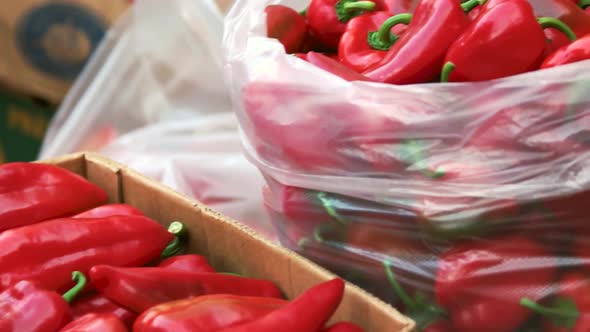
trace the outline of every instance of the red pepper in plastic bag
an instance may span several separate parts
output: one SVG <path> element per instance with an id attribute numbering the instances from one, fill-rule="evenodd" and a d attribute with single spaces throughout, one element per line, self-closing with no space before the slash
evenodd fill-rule
<path id="1" fill-rule="evenodd" d="M 211 267 L 206 258 L 202 256 L 193 254 L 186 254 L 188 255 L 173 256 L 166 259 L 161 262 L 157 267 L 165 268 L 173 270 L 178 270 L 190 272 L 201 273 L 214 273 L 216 272 L 213 267 Z"/>
<path id="2" fill-rule="evenodd" d="M 275 332 L 279 331 L 290 332 L 318 331 L 323 327 L 333 314 L 339 305 L 343 296 L 345 284 L 341 279 L 334 279 L 330 281 L 322 283 L 309 289 L 301 295 L 285 306 L 270 313 L 257 320 L 225 329 L 219 331 L 225 332 Z"/>
<path id="3" fill-rule="evenodd" d="M 140 315 L 134 325 L 134 332 L 155 332 L 160 331 L 191 332 L 195 331 L 204 332 L 214 332 L 222 329 L 249 322 L 257 319 L 275 310 L 285 306 L 289 301 L 273 298 L 251 297 L 223 294 L 207 295 L 176 301 L 164 303 L 150 308 Z"/>
<path id="4" fill-rule="evenodd" d="M 453 247 L 441 256 L 438 266 L 435 289 L 437 302 L 447 310 L 456 332 L 488 331 L 501 332 L 512 332 L 531 316 L 531 311 L 520 305 L 521 298 L 526 298 L 536 301 L 541 300 L 551 292 L 551 286 L 559 263 L 541 245 L 530 239 L 519 236 L 504 236 L 464 242 Z"/>
<path id="5" fill-rule="evenodd" d="M 113 216 L 118 215 L 127 215 L 144 216 L 144 214 L 133 206 L 126 204 L 108 204 L 91 209 L 73 216 L 71 218 L 101 218 Z"/>
<path id="6" fill-rule="evenodd" d="M 104 203 L 107 199 L 106 193 L 100 188 L 80 176 L 62 168 L 53 165 L 34 163 L 9 163 L 0 166 L 0 231 L 31 224 L 50 219 L 66 216 L 83 211 Z"/>
<path id="7" fill-rule="evenodd" d="M 561 48 L 547 58 L 542 64 L 541 68 L 549 68 L 562 65 L 590 59 L 590 35 L 585 36 L 568 45 Z"/>
<path id="8" fill-rule="evenodd" d="M 404 28 L 398 28 L 400 24 L 407 25 L 411 19 L 411 14 L 401 14 L 393 16 L 386 12 L 377 12 L 359 16 L 350 20 L 339 44 L 338 51 L 339 61 L 357 72 L 361 72 L 381 61 L 391 47 L 399 37 L 398 35 L 406 29 Z"/>
<path id="9" fill-rule="evenodd" d="M 150 307 L 166 302 L 182 299 L 189 297 L 210 294 L 228 294 L 277 298 L 283 297 L 280 291 L 271 281 L 214 273 L 196 273 L 155 267 L 137 268 L 121 268 L 104 265 L 96 265 L 88 272 L 92 282 L 99 292 L 108 298 L 138 313 L 142 312 Z"/>
<path id="10" fill-rule="evenodd" d="M 267 35 L 268 37 L 278 39 L 283 45 L 287 53 L 293 53 L 298 52 L 302 49 L 307 33 L 307 25 L 303 16 L 293 9 L 283 5 L 270 5 L 265 8 L 266 15 Z"/>
<path id="11" fill-rule="evenodd" d="M 72 303 L 71 308 L 74 320 L 89 314 L 112 314 L 122 321 L 126 326 L 131 327 L 137 316 L 135 313 L 113 302 L 100 294 L 92 294 L 78 299 Z"/>
<path id="12" fill-rule="evenodd" d="M 541 305 L 529 299 L 522 299 L 521 304 L 543 318 L 543 331 L 548 332 L 583 332 L 590 331 L 590 279 L 587 275 L 577 272 L 567 272 L 560 280 L 557 286 L 558 291 L 555 297 L 550 300 L 548 306 Z"/>
<path id="13" fill-rule="evenodd" d="M 552 17 L 560 20 L 563 22 L 573 30 L 578 38 L 582 37 L 590 33 L 590 20 L 587 14 L 571 0 L 527 0 L 532 6 L 537 17 Z"/>
<path id="14" fill-rule="evenodd" d="M 173 240 L 174 236 L 153 220 L 139 216 L 113 216 L 105 218 L 84 219 L 68 218 L 53 220 L 9 230 L 0 234 L 0 288 L 5 288 L 23 279 L 27 279 L 37 283 L 41 287 L 51 290 L 58 290 L 68 286 L 68 275 L 74 270 L 86 273 L 93 265 L 108 263 L 113 265 L 128 266 L 143 265 L 159 257 L 164 247 Z"/>
<path id="15" fill-rule="evenodd" d="M 407 84 L 428 82 L 436 79 L 442 65 L 446 51 L 461 32 L 466 29 L 470 21 L 463 8 L 470 10 L 479 4 L 478 0 L 471 0 L 461 6 L 457 0 L 420 0 L 407 30 L 386 54 L 382 61 L 362 73 L 374 81 L 396 84 Z"/>
<path id="16" fill-rule="evenodd" d="M 346 66 L 340 63 L 336 60 L 329 57 L 323 54 L 315 52 L 308 52 L 303 59 L 326 71 L 331 73 L 347 81 L 371 81 L 368 78 L 358 73 Z"/>
<path id="17" fill-rule="evenodd" d="M 364 330 L 356 324 L 348 322 L 341 322 L 333 325 L 321 331 L 324 332 L 364 332 Z"/>
<path id="18" fill-rule="evenodd" d="M 113 314 L 105 313 L 102 314 L 90 313 L 75 320 L 66 325 L 60 332 L 128 332 L 127 328 L 119 318 Z"/>
<path id="19" fill-rule="evenodd" d="M 525 0 L 514 0 L 512 1 L 493 1 L 485 5 L 477 19 L 450 47 L 446 56 L 441 78 L 442 82 L 453 81 L 479 81 L 495 79 L 518 74 L 537 69 L 541 63 L 546 44 L 546 38 L 542 28 L 551 27 L 559 29 L 572 40 L 576 39 L 575 34 L 561 21 L 551 18 L 536 18 L 532 8 Z"/>
<path id="20" fill-rule="evenodd" d="M 68 305 L 83 287 L 86 281 L 84 275 L 78 272 L 74 272 L 71 277 L 77 284 L 65 294 L 61 296 L 54 292 L 41 289 L 36 284 L 26 280 L 21 281 L 0 293 L 0 331 L 7 332 L 50 332 L 57 331 L 71 320 L 71 315 Z"/>
<path id="21" fill-rule="evenodd" d="M 368 11 L 381 10 L 381 3 L 376 1 L 339 0 L 311 0 L 310 4 L 307 10 L 306 16 L 311 34 L 328 48 L 332 49 L 336 49 L 350 19 Z"/>

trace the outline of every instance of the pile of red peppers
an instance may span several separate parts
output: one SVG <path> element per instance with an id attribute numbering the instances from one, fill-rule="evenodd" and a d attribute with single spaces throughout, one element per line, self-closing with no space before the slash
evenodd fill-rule
<path id="1" fill-rule="evenodd" d="M 411 84 L 445 82 L 470 82 L 492 80 L 590 59 L 590 1 L 552 0 L 409 0 L 311 0 L 307 8 L 300 13 L 284 5 L 270 5 L 266 7 L 267 37 L 279 39 L 288 54 L 292 54 L 348 81 L 369 81 L 393 84 Z"/>
<path id="2" fill-rule="evenodd" d="M 310 332 L 363 332 L 361 328 L 350 322 L 342 322 L 327 326 L 328 322 L 343 298 L 345 283 L 339 278 L 316 285 L 291 301 L 285 299 L 280 289 L 271 281 L 216 271 L 203 256 L 182 253 L 187 237 L 186 227 L 180 222 L 172 222 L 167 229 L 131 206 L 124 204 L 107 204 L 107 193 L 80 176 L 53 165 L 34 163 L 9 163 L 0 166 L 0 332 L 114 332 L 135 331 L 206 332 L 287 331 Z"/>

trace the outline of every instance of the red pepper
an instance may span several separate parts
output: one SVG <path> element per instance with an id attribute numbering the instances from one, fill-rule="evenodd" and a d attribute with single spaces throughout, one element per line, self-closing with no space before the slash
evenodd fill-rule
<path id="1" fill-rule="evenodd" d="M 144 216 L 144 214 L 133 206 L 126 204 L 108 204 L 91 209 L 75 215 L 71 218 L 101 218 L 113 216 L 118 215 Z"/>
<path id="2" fill-rule="evenodd" d="M 108 298 L 138 313 L 142 312 L 150 307 L 166 302 L 182 299 L 187 297 L 221 293 L 239 295 L 278 298 L 283 297 L 280 291 L 271 281 L 214 273 L 196 273 L 155 267 L 131 268 L 121 268 L 104 265 L 97 265 L 91 269 L 89 275 L 92 282 L 99 292 Z"/>
<path id="3" fill-rule="evenodd" d="M 528 298 L 536 302 L 545 297 L 551 290 L 551 285 L 555 276 L 558 262 L 540 245 L 534 241 L 520 236 L 506 236 L 479 240 L 469 241 L 456 245 L 442 255 L 439 261 L 435 289 L 437 302 L 447 310 L 456 332 L 488 331 L 501 332 L 512 332 L 532 315 L 530 311 L 520 305 L 521 298 Z"/>
<path id="4" fill-rule="evenodd" d="M 424 332 L 453 332 L 455 331 L 453 327 L 449 321 L 445 320 L 439 320 L 433 323 L 432 323 L 426 327 L 423 331 Z"/>
<path id="5" fill-rule="evenodd" d="M 303 59 L 326 71 L 331 73 L 347 81 L 370 81 L 368 78 L 358 73 L 344 65 L 340 63 L 336 60 L 329 57 L 323 54 L 315 52 L 308 52 L 304 58 L 300 56 Z"/>
<path id="6" fill-rule="evenodd" d="M 381 3 L 374 1 L 340 0 L 311 0 L 310 4 L 307 10 L 306 16 L 309 28 L 312 35 L 329 49 L 337 49 L 340 39 L 346 28 L 346 24 L 354 17 L 358 16 L 368 11 L 381 10 Z"/>
<path id="7" fill-rule="evenodd" d="M 126 332 L 128 331 L 126 327 L 123 323 L 116 315 L 108 313 L 99 314 L 95 313 L 90 313 L 79 318 L 71 322 L 63 328 L 60 332 Z"/>
<path id="8" fill-rule="evenodd" d="M 554 53 L 545 60 L 541 66 L 541 68 L 549 68 L 553 67 L 567 64 L 590 59 L 590 35 L 588 35 L 572 43 L 561 48 Z"/>
<path id="9" fill-rule="evenodd" d="M 549 306 L 543 306 L 527 298 L 520 300 L 523 306 L 540 315 L 544 318 L 543 324 L 545 332 L 585 332 L 590 331 L 590 280 L 587 275 L 576 271 L 567 273 L 559 280 L 557 294 L 550 302 Z"/>
<path id="10" fill-rule="evenodd" d="M 161 332 L 165 331 L 176 332 L 212 332 L 233 326 L 253 321 L 275 310 L 285 306 L 289 302 L 281 299 L 242 296 L 222 294 L 207 295 L 176 301 L 164 303 L 150 308 L 141 314 L 134 325 L 134 332 Z"/>
<path id="11" fill-rule="evenodd" d="M 206 258 L 202 256 L 193 254 L 186 254 L 188 255 L 173 256 L 162 261 L 158 266 L 159 267 L 168 269 L 199 273 L 216 273 L 215 269 L 211 267 Z"/>
<path id="12" fill-rule="evenodd" d="M 399 24 L 408 25 L 412 16 L 411 14 L 400 14 L 392 17 L 388 12 L 376 12 L 375 13 L 365 14 L 354 18 L 350 20 L 339 44 L 338 51 L 339 61 L 357 72 L 361 72 L 381 61 L 393 44 L 397 41 L 399 33 L 405 30 L 397 28 Z"/>
<path id="13" fill-rule="evenodd" d="M 414 11 L 419 1 L 417 0 L 383 0 L 382 2 L 383 10 L 393 15 L 401 13 L 409 13 Z"/>
<path id="14" fill-rule="evenodd" d="M 92 294 L 76 300 L 72 303 L 71 308 L 74 320 L 92 313 L 97 314 L 111 314 L 115 316 L 125 324 L 126 326 L 131 327 L 137 316 L 135 313 L 113 302 L 100 294 Z"/>
<path id="15" fill-rule="evenodd" d="M 270 313 L 257 320 L 251 322 L 220 330 L 220 332 L 296 332 L 319 331 L 331 317 L 339 305 L 343 296 L 345 283 L 340 279 L 334 279 L 330 281 L 322 283 L 309 289 L 304 293 L 285 306 Z"/>
<path id="16" fill-rule="evenodd" d="M 353 323 L 349 322 L 341 322 L 333 325 L 322 330 L 322 332 L 364 332 L 364 329 Z"/>
<path id="17" fill-rule="evenodd" d="M 478 0 L 471 0 L 461 5 L 455 0 L 420 0 L 407 30 L 386 54 L 382 61 L 367 70 L 362 74 L 375 81 L 396 84 L 407 84 L 428 82 L 436 79 L 442 65 L 446 51 L 460 33 L 464 31 L 471 22 L 464 10 L 470 10 L 479 4 Z"/>
<path id="18" fill-rule="evenodd" d="M 68 305 L 84 286 L 86 279 L 80 272 L 74 272 L 71 277 L 77 284 L 65 294 L 61 296 L 54 292 L 44 290 L 34 283 L 26 280 L 21 281 L 6 289 L 0 295 L 0 331 L 5 332 L 52 332 L 57 331 L 71 320 L 71 315 Z"/>
<path id="19" fill-rule="evenodd" d="M 268 5 L 265 10 L 266 14 L 267 34 L 268 37 L 278 39 L 283 45 L 287 53 L 293 53 L 298 52 L 302 49 L 307 33 L 307 26 L 305 20 L 305 18 L 292 8 L 282 5 Z"/>
<path id="20" fill-rule="evenodd" d="M 105 218 L 85 219 L 68 218 L 57 219 L 6 231 L 0 234 L 0 288 L 3 289 L 21 280 L 25 279 L 35 282 L 41 287 L 51 290 L 59 290 L 68 286 L 68 275 L 74 270 L 86 273 L 93 265 L 106 263 L 118 266 L 132 266 L 143 265 L 159 257 L 163 249 L 174 237 L 171 233 L 151 219 L 139 216 L 113 216 Z"/>
<path id="21" fill-rule="evenodd" d="M 447 314 L 443 309 L 430 303 L 431 301 L 426 298 L 423 294 L 419 293 L 413 298 L 404 290 L 395 277 L 390 262 L 385 261 L 383 265 L 385 269 L 386 276 L 394 291 L 401 301 L 404 307 L 404 313 L 413 319 L 416 323 L 418 330 L 422 332 L 428 332 L 445 331 L 445 328 L 451 324 L 443 317 Z"/>
<path id="22" fill-rule="evenodd" d="M 527 0 L 532 6 L 537 17 L 552 17 L 561 20 L 574 31 L 577 37 L 580 38 L 590 33 L 590 20 L 584 10 L 579 7 L 571 0 Z"/>
<path id="23" fill-rule="evenodd" d="M 505 1 L 491 1 L 484 6 L 481 13 L 473 24 L 451 45 L 445 58 L 445 63 L 441 77 L 441 81 L 477 81 L 490 80 L 518 74 L 537 69 L 541 63 L 546 44 L 546 38 L 542 28 L 551 27 L 559 29 L 572 40 L 576 39 L 575 34 L 561 21 L 551 18 L 536 18 L 532 8 L 526 0 L 519 0 Z"/>
<path id="24" fill-rule="evenodd" d="M 547 28 L 543 30 L 547 41 L 546 46 L 542 58 L 545 59 L 559 49 L 571 43 L 567 36 L 560 31 L 556 29 L 552 28 Z"/>
<path id="25" fill-rule="evenodd" d="M 0 165 L 0 231 L 31 224 L 50 219 L 66 216 L 80 212 L 104 203 L 107 199 L 106 193 L 100 188 L 78 175 L 53 165 L 34 163 L 9 163 Z"/>

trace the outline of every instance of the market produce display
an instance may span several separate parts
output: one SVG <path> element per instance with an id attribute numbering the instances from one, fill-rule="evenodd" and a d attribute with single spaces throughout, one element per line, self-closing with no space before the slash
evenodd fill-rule
<path id="1" fill-rule="evenodd" d="M 585 205 L 590 197 L 590 62 L 588 42 L 590 27 L 587 3 L 570 0 L 445 0 L 333 1 L 299 0 L 272 2 L 272 6 L 289 6 L 307 20 L 307 33 L 298 51 L 286 51 L 281 38 L 274 38 L 260 28 L 270 18 L 262 14 L 270 0 L 239 0 L 226 19 L 224 42 L 226 73 L 243 134 L 245 151 L 265 177 L 264 198 L 282 243 L 386 300 L 416 321 L 420 331 L 487 332 L 545 331 L 585 331 L 589 310 L 582 298 L 587 285 L 589 230 Z M 325 17 L 330 24 L 324 25 L 318 17 Z"/>
<path id="2" fill-rule="evenodd" d="M 195 332 L 236 331 L 288 331 L 311 332 L 336 331 L 364 331 L 349 321 L 326 326 L 343 298 L 345 283 L 338 278 L 314 286 L 292 301 L 285 300 L 281 290 L 271 281 L 215 271 L 205 257 L 194 254 L 181 254 L 187 241 L 186 226 L 176 221 L 171 223 L 168 230 L 133 207 L 125 204 L 106 204 L 106 192 L 80 176 L 52 165 L 30 163 L 0 164 L 0 223 L 4 231 L 0 234 L 0 331 L 7 332 L 99 331 L 104 332 L 145 331 Z"/>

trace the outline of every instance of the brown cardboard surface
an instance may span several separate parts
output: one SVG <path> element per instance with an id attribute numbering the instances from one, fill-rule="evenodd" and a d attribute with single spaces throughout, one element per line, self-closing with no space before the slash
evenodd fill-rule
<path id="1" fill-rule="evenodd" d="M 22 51 L 18 45 L 19 26 L 22 22 L 23 18 L 34 10 L 45 4 L 58 2 L 45 0 L 24 0 L 20 1 L 0 1 L 0 80 L 2 84 L 26 94 L 45 99 L 55 104 L 59 103 L 71 85 L 72 81 L 58 77 L 42 71 L 30 63 L 23 55 Z M 63 27 L 52 27 L 53 31 L 47 31 L 46 39 L 33 42 L 43 44 L 46 51 L 56 52 L 53 56 L 68 54 L 69 57 L 73 57 L 86 59 L 90 54 L 89 44 L 83 39 L 77 30 L 72 29 L 67 21 Z M 63 0 L 58 3 L 77 6 L 93 13 L 108 26 L 112 24 L 129 6 L 129 0 Z M 61 47 L 60 49 L 48 50 L 53 47 Z M 71 61 L 64 58 L 60 59 L 64 61 Z M 67 52 L 62 48 L 67 48 Z"/>
<path id="2" fill-rule="evenodd" d="M 289 298 L 293 298 L 308 288 L 320 282 L 335 278 L 333 274 L 304 258 L 288 250 L 268 242 L 249 228 L 221 215 L 205 206 L 143 176 L 124 166 L 92 153 L 81 153 L 44 161 L 58 165 L 84 176 L 107 191 L 111 202 L 123 202 L 133 205 L 141 210 L 148 216 L 165 225 L 175 220 L 182 220 L 186 225 L 190 233 L 189 251 L 207 256 L 213 266 L 217 269 L 270 280 L 278 284 Z M 347 284 L 345 296 L 333 320 L 347 320 L 355 322 L 370 332 L 408 332 L 414 330 L 414 322 L 401 314 L 392 307 L 379 300 L 355 285 Z"/>

